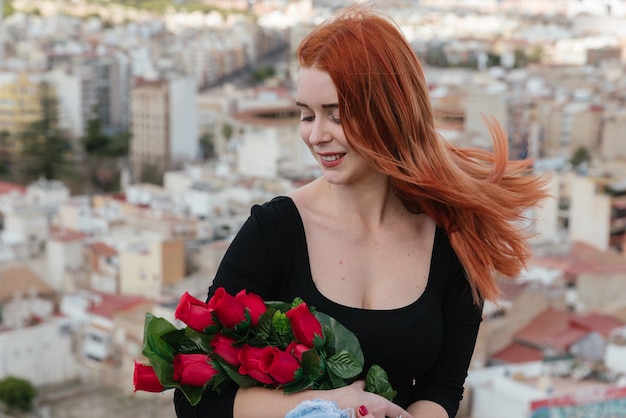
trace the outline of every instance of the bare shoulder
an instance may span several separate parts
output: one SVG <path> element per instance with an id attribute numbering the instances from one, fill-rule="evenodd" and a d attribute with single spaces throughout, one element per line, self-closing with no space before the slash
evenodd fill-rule
<path id="1" fill-rule="evenodd" d="M 311 182 L 296 189 L 288 193 L 287 196 L 290 197 L 300 212 L 305 212 L 310 210 L 315 207 L 315 202 L 319 202 L 319 185 L 320 179 L 316 179 Z"/>

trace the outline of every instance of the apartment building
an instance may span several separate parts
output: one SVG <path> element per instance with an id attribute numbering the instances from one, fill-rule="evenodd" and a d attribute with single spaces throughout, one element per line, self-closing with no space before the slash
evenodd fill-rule
<path id="1" fill-rule="evenodd" d="M 132 90 L 132 104 L 131 108 L 132 130 L 132 137 L 130 149 L 130 156 L 131 174 L 135 180 L 141 179 L 148 167 L 156 169 L 162 173 L 168 169 L 179 166 L 186 162 L 195 161 L 199 156 L 199 143 L 196 102 L 196 87 L 193 78 L 184 78 L 152 80 L 139 80 Z"/>

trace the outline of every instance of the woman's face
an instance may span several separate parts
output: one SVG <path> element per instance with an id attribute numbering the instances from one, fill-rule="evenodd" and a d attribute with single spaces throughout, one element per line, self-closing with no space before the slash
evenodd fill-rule
<path id="1" fill-rule="evenodd" d="M 315 67 L 300 68 L 297 85 L 296 104 L 300 107 L 301 111 L 300 133 L 302 138 L 319 164 L 325 179 L 331 183 L 336 184 L 352 183 L 360 177 L 373 171 L 361 156 L 354 152 L 347 142 L 340 119 L 338 103 L 338 95 L 334 84 L 328 73 Z"/>

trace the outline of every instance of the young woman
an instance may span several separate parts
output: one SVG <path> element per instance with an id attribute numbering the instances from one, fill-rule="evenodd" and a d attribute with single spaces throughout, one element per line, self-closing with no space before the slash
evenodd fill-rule
<path id="1" fill-rule="evenodd" d="M 375 362 L 385 369 L 398 396 L 392 402 L 364 390 L 363 382 L 328 391 L 309 391 L 286 395 L 279 391 L 260 388 L 233 389 L 228 393 L 207 393 L 194 409 L 179 392 L 175 401 L 178 417 L 282 417 L 302 401 L 316 399 L 332 401 L 340 408 L 364 411 L 375 417 L 449 418 L 457 413 L 480 322 L 483 301 L 499 296 L 494 274 L 513 276 L 521 270 L 529 253 L 525 234 L 518 224 L 526 209 L 537 205 L 546 196 L 544 180 L 531 174 L 531 161 L 509 161 L 506 136 L 495 120 L 486 119 L 494 140 L 494 152 L 455 148 L 437 135 L 426 80 L 414 51 L 393 22 L 365 8 L 351 8 L 318 27 L 302 41 L 297 54 L 300 66 L 296 101 L 301 110 L 301 137 L 321 166 L 322 176 L 289 194 L 252 208 L 251 215 L 229 247 L 208 294 L 221 286 L 234 294 L 244 288 L 268 300 L 291 301 L 296 296 L 344 324 L 359 337 L 367 366 Z"/>

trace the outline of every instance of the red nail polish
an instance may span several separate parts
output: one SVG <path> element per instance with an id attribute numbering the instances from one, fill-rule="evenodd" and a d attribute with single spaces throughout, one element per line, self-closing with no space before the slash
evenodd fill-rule
<path id="1" fill-rule="evenodd" d="M 362 405 L 358 408 L 358 412 L 360 416 L 366 416 L 369 412 L 366 406 Z"/>

